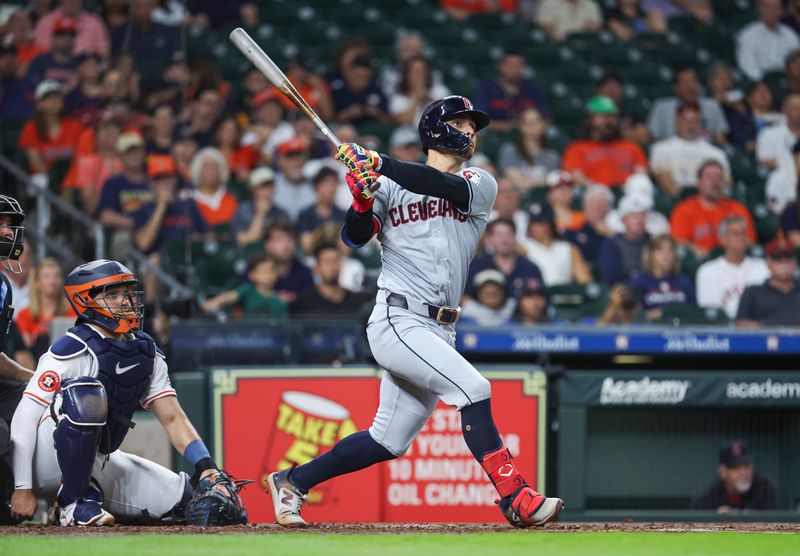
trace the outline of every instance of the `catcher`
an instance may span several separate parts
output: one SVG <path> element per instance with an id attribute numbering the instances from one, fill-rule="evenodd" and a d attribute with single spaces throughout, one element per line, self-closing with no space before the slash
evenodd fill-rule
<path id="1" fill-rule="evenodd" d="M 33 517 L 39 496 L 55 504 L 57 518 L 62 526 L 100 526 L 114 523 L 115 517 L 131 521 L 155 521 L 185 517 L 187 523 L 197 525 L 222 525 L 247 523 L 247 515 L 239 495 L 238 484 L 216 466 L 207 449 L 181 407 L 169 380 L 165 358 L 150 336 L 139 331 L 143 317 L 143 306 L 136 276 L 121 263 L 109 260 L 98 260 L 76 267 L 65 280 L 65 291 L 79 321 L 43 355 L 13 417 L 11 433 L 15 487 L 11 503 L 12 515 L 19 520 Z M 119 450 L 139 405 L 154 412 L 174 447 L 196 468 L 193 476 L 175 473 L 155 463 Z"/>

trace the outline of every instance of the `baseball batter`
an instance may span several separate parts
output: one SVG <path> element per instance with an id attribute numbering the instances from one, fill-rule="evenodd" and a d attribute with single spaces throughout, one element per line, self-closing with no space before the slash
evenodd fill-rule
<path id="1" fill-rule="evenodd" d="M 164 356 L 149 336 L 139 331 L 144 312 L 137 280 L 131 271 L 117 261 L 99 260 L 76 267 L 65 280 L 65 292 L 80 321 L 44 353 L 15 413 L 11 428 L 15 489 L 10 510 L 16 519 L 31 519 L 37 507 L 36 496 L 58 502 L 60 525 L 97 526 L 112 524 L 117 516 L 131 520 L 154 520 L 185 515 L 189 524 L 212 525 L 247 522 L 235 485 L 217 466 L 178 402 L 176 394 L 170 383 Z M 172 444 L 195 468 L 195 475 L 177 474 L 153 462 L 118 449 L 133 424 L 134 411 L 140 406 L 155 412 Z"/>
<path id="2" fill-rule="evenodd" d="M 562 499 L 546 497 L 529 487 L 515 465 L 496 428 L 491 413 L 489 382 L 455 350 L 455 325 L 461 313 L 458 304 L 464 289 L 467 272 L 483 233 L 497 193 L 495 177 L 480 168 L 462 166 L 474 154 L 476 132 L 489 125 L 489 117 L 461 96 L 450 96 L 428 105 L 419 122 L 421 144 L 428 157 L 426 165 L 400 162 L 353 144 L 343 144 L 336 157 L 349 167 L 347 180 L 354 198 L 341 236 L 348 245 L 358 248 L 376 234 L 382 245 L 382 267 L 376 304 L 366 329 L 375 360 L 385 369 L 380 390 L 380 405 L 371 427 L 343 439 L 328 452 L 302 466 L 271 473 L 268 482 L 278 524 L 286 526 L 305 526 L 300 511 L 309 489 L 330 478 L 404 455 L 440 400 L 460 409 L 464 441 L 498 490 L 500 510 L 513 526 L 524 527 L 544 524 L 554 519 L 563 507 Z M 374 195 L 369 196 L 376 183 L 380 186 Z"/>

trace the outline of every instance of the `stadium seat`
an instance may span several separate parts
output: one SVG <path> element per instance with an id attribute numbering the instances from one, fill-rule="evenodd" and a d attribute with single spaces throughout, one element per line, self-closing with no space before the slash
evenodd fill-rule
<path id="1" fill-rule="evenodd" d="M 678 326 L 688 324 L 723 324 L 729 321 L 724 312 L 718 309 L 708 309 L 702 308 L 694 304 L 684 303 L 672 303 L 662 306 L 662 314 L 658 322 L 665 324 L 671 324 Z"/>
<path id="2" fill-rule="evenodd" d="M 562 285 L 548 287 L 549 299 L 550 303 L 554 309 L 557 318 L 571 321 L 590 316 L 596 316 L 602 312 L 608 300 L 608 288 L 597 283 L 592 283 L 585 285 L 571 283 Z"/>
<path id="3" fill-rule="evenodd" d="M 700 266 L 704 261 L 697 257 L 692 250 L 683 245 L 678 245 L 677 251 L 681 260 L 680 271 L 689 277 L 693 284 L 694 283 L 697 272 Z"/>

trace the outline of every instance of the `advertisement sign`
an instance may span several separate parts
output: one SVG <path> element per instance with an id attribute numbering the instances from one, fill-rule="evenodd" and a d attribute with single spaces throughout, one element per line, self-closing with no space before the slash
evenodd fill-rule
<path id="1" fill-rule="evenodd" d="M 238 478 L 255 479 L 257 483 L 244 491 L 243 497 L 253 523 L 274 521 L 271 499 L 264 491 L 269 472 L 295 465 L 301 465 L 330 449 L 338 440 L 370 426 L 379 402 L 380 370 L 361 368 L 291 368 L 215 370 L 212 374 L 215 439 L 215 456 L 218 463 Z M 407 522 L 487 522 L 504 520 L 494 503 L 498 495 L 463 441 L 459 411 L 440 402 L 405 456 L 354 473 L 337 477 L 313 489 L 302 515 L 311 522 L 365 522 L 374 521 Z M 495 421 L 520 470 L 534 488 L 544 483 L 546 387 L 544 373 L 527 370 L 488 370 L 482 373 L 492 382 L 492 404 Z"/>

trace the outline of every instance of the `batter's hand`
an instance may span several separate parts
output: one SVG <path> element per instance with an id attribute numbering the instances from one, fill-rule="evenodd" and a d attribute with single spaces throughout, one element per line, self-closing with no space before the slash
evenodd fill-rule
<path id="1" fill-rule="evenodd" d="M 34 517 L 38 504 L 37 500 L 31 489 L 18 489 L 13 492 L 11 500 L 11 515 L 14 519 L 23 520 L 30 519 Z"/>
<path id="2" fill-rule="evenodd" d="M 380 155 L 375 151 L 366 149 L 355 143 L 343 143 L 339 148 L 337 152 L 336 159 L 341 161 L 347 166 L 349 171 L 353 173 L 357 173 L 366 169 L 378 171 L 382 162 Z"/>
<path id="3" fill-rule="evenodd" d="M 369 188 L 373 187 L 379 176 L 374 171 L 367 171 L 368 179 L 364 179 L 361 175 L 354 175 L 350 173 L 346 174 L 345 179 L 348 186 L 353 197 L 353 207 L 356 212 L 361 213 L 365 213 L 372 209 L 374 202 L 374 195 Z"/>

